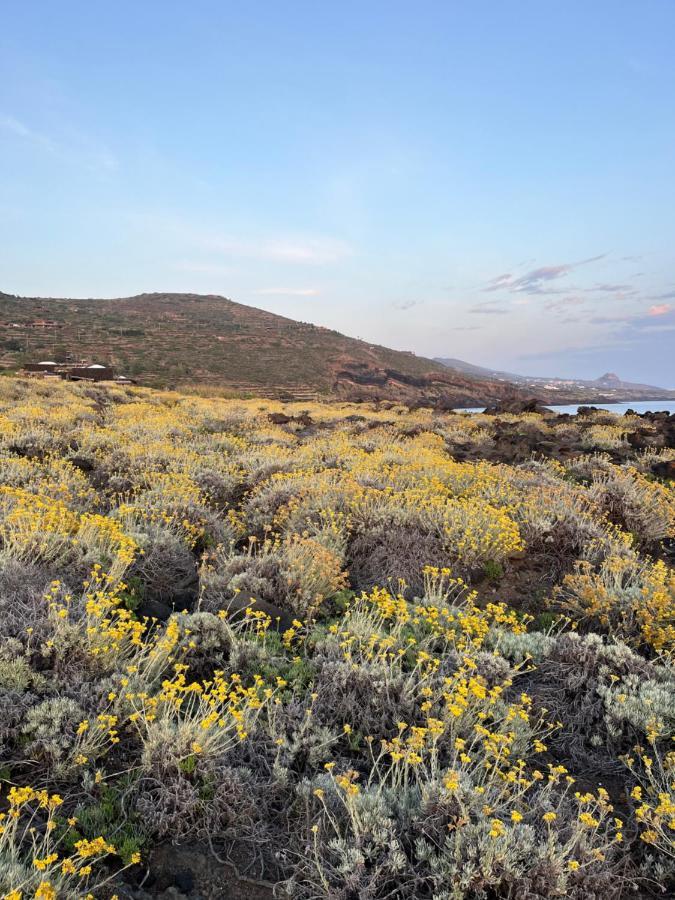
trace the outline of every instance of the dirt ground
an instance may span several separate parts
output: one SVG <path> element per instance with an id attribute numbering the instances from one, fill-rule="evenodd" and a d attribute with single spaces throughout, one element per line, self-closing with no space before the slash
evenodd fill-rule
<path id="1" fill-rule="evenodd" d="M 233 865 L 219 862 L 207 847 L 192 844 L 181 846 L 162 846 L 153 851 L 147 866 L 147 873 L 139 873 L 137 886 L 129 885 L 120 890 L 115 886 L 120 899 L 139 900 L 203 900 L 273 900 L 274 894 L 270 884 L 240 876 Z"/>

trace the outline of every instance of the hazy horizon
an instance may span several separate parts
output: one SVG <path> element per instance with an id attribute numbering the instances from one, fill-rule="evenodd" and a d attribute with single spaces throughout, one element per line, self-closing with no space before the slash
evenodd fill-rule
<path id="1" fill-rule="evenodd" d="M 664 0 L 633 4 L 474 3 L 362 4 L 252 3 L 237 8 L 216 2 L 119 4 L 110 7 L 7 0 L 0 42 L 0 291 L 27 296 L 115 297 L 153 291 L 211 293 L 427 357 L 456 357 L 478 365 L 524 374 L 594 379 L 609 370 L 630 381 L 675 387 L 675 268 L 674 91 L 675 5 Z"/>

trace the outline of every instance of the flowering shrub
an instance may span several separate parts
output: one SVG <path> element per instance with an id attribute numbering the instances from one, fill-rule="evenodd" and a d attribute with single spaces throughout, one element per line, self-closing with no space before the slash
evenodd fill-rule
<path id="1" fill-rule="evenodd" d="M 673 486 L 651 478 L 650 463 L 671 458 L 667 448 L 637 454 L 627 438 L 638 429 L 659 441 L 656 425 L 602 413 L 558 421 L 551 415 L 472 416 L 383 404 L 285 404 L 263 399 L 227 400 L 160 392 L 0 378 L 0 775 L 6 783 L 0 803 L 0 894 L 11 899 L 127 895 L 127 871 L 160 842 L 206 841 L 215 853 L 232 851 L 289 898 L 353 898 L 614 897 L 652 885 L 667 890 L 675 874 L 672 747 L 675 622 L 675 576 L 668 556 L 673 536 Z M 556 440 L 574 444 L 576 458 L 555 457 Z"/>
<path id="2" fill-rule="evenodd" d="M 64 802 L 59 795 L 27 787 L 12 787 L 7 794 L 7 812 L 0 813 L 0 890 L 6 900 L 18 900 L 29 896 L 43 900 L 55 900 L 59 897 L 94 897 L 88 891 L 89 882 L 95 880 L 95 871 L 106 856 L 117 853 L 115 847 L 100 836 L 92 840 L 82 839 L 74 841 L 71 853 L 65 850 L 66 837 L 76 824 L 75 818 L 68 819 L 66 831 L 59 829 L 57 812 Z"/>
<path id="3" fill-rule="evenodd" d="M 561 587 L 556 591 L 556 602 L 576 619 L 588 619 L 612 634 L 630 643 L 647 645 L 658 651 L 672 652 L 675 645 L 675 572 L 660 560 L 655 563 L 639 559 L 633 552 L 609 554 L 596 568 L 588 561 L 583 560 L 577 563 L 575 572 L 566 576 Z"/>

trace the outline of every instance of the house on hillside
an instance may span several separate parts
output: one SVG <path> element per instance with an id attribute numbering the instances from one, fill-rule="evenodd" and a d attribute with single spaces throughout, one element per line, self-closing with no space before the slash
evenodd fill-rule
<path id="1" fill-rule="evenodd" d="M 74 365 L 69 362 L 42 361 L 38 363 L 28 363 L 23 366 L 23 373 L 32 377 L 39 377 L 43 378 L 56 377 L 66 380 L 81 381 L 111 381 L 115 379 L 115 372 L 111 366 L 99 364 L 88 364 L 84 362 Z"/>
<path id="2" fill-rule="evenodd" d="M 98 364 L 91 364 L 89 365 L 79 365 L 67 367 L 63 376 L 68 380 L 103 381 L 114 380 L 114 370 L 109 366 Z"/>
<path id="3" fill-rule="evenodd" d="M 37 375 L 55 374 L 57 369 L 58 363 L 54 361 L 42 361 L 38 363 L 29 363 L 24 365 L 23 370 L 28 374 L 39 374 Z"/>
<path id="4" fill-rule="evenodd" d="M 37 319 L 27 324 L 29 328 L 38 329 L 42 329 L 59 328 L 63 327 L 62 323 L 53 320 Z"/>

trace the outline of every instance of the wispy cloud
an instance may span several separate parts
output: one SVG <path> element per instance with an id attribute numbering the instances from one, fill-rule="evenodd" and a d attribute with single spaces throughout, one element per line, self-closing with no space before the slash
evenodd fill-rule
<path id="1" fill-rule="evenodd" d="M 344 242 L 336 239 L 320 237 L 306 237 L 290 238 L 281 237 L 259 240 L 247 240 L 227 239 L 216 242 L 214 248 L 228 256 L 261 259 L 292 264 L 304 264 L 321 265 L 336 262 L 351 254 L 351 248 Z"/>
<path id="2" fill-rule="evenodd" d="M 0 130 L 8 134 L 26 141 L 55 153 L 57 146 L 53 140 L 47 136 L 31 128 L 21 121 L 10 115 L 0 114 Z"/>
<path id="3" fill-rule="evenodd" d="M 179 252 L 192 255 L 199 265 L 227 266 L 238 260 L 296 265 L 320 266 L 340 261 L 354 254 L 352 246 L 340 239 L 319 234 L 257 233 L 246 232 L 236 233 L 233 226 L 221 226 L 217 223 L 207 224 L 162 211 L 133 212 L 129 217 L 129 224 L 141 235 L 150 232 L 181 248 Z M 287 276 L 280 277 L 276 274 L 283 287 Z M 273 284 L 271 289 L 278 290 Z"/>
<path id="4" fill-rule="evenodd" d="M 487 286 L 484 290 L 487 291 L 494 291 L 511 284 L 513 280 L 513 276 L 509 273 L 504 273 L 490 280 Z"/>
<path id="5" fill-rule="evenodd" d="M 494 300 L 486 303 L 476 305 L 468 310 L 471 314 L 490 315 L 504 315 L 510 312 L 509 308 L 498 305 Z"/>
<path id="6" fill-rule="evenodd" d="M 663 316 L 671 312 L 673 309 L 672 305 L 667 303 L 652 305 L 648 311 L 648 315 L 652 317 L 658 317 Z"/>
<path id="7" fill-rule="evenodd" d="M 76 133 L 66 137 L 53 137 L 28 125 L 14 116 L 0 113 L 0 132 L 22 141 L 44 151 L 65 162 L 81 165 L 91 170 L 113 171 L 119 168 L 119 160 L 109 149 L 89 135 Z"/>
<path id="8" fill-rule="evenodd" d="M 654 325 L 653 319 L 660 319 L 675 320 L 675 308 L 670 304 L 653 305 L 646 310 L 632 313 L 628 312 L 605 316 L 595 316 L 587 321 L 592 324 L 602 325 L 607 324 L 619 324 L 625 326 L 625 331 L 634 333 L 665 328 L 665 324 Z"/>
<path id="9" fill-rule="evenodd" d="M 590 323 L 599 325 L 634 322 L 638 317 L 634 314 L 625 313 L 627 314 L 621 314 L 605 316 L 594 316 L 587 320 Z"/>
<path id="10" fill-rule="evenodd" d="M 425 302 L 422 300 L 416 300 L 410 299 L 392 303 L 393 308 L 403 311 L 410 309 L 423 304 Z"/>
<path id="11" fill-rule="evenodd" d="M 635 292 L 634 286 L 630 284 L 623 284 L 601 283 L 584 290 L 591 292 L 614 293 L 618 293 Z"/>
<path id="12" fill-rule="evenodd" d="M 186 261 L 184 262 L 178 262 L 173 265 L 174 270 L 188 273 L 210 275 L 230 275 L 233 271 L 231 267 L 212 263 L 196 262 Z"/>
<path id="13" fill-rule="evenodd" d="M 558 312 L 566 312 L 570 307 L 581 306 L 587 302 L 586 298 L 575 295 L 570 295 L 547 302 L 544 307 L 547 311 Z"/>
<path id="14" fill-rule="evenodd" d="M 517 358 L 521 360 L 540 360 L 562 358 L 593 356 L 603 351 L 615 351 L 621 347 L 630 347 L 633 342 L 626 340 L 617 340 L 597 344 L 583 345 L 570 345 L 560 348 L 554 350 L 531 352 L 520 354 Z"/>
<path id="15" fill-rule="evenodd" d="M 655 334 L 675 331 L 675 323 L 671 324 L 667 324 L 649 325 L 645 326 L 641 329 L 641 333 L 646 334 Z"/>
<path id="16" fill-rule="evenodd" d="M 604 258 L 607 254 L 601 254 L 576 262 L 544 266 L 533 269 L 517 277 L 509 273 L 500 275 L 489 281 L 483 291 L 490 292 L 504 290 L 515 293 L 541 294 L 558 293 L 558 290 L 550 287 L 550 283 L 558 280 L 568 275 L 573 270 L 600 260 Z"/>

